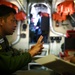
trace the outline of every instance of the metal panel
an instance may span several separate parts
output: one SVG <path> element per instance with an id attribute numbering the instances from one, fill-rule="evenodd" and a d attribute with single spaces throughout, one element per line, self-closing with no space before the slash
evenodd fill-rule
<path id="1" fill-rule="evenodd" d="M 29 0 L 30 3 L 31 2 L 48 2 L 53 0 Z M 27 1 L 28 1 L 28 0 L 27 0 Z"/>

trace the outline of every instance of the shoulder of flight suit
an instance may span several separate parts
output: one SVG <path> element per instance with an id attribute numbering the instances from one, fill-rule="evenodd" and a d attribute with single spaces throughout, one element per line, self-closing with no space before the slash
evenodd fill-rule
<path id="1" fill-rule="evenodd" d="M 26 52 L 21 54 L 14 54 L 14 56 L 11 50 L 12 50 L 10 47 L 9 51 L 4 50 L 4 51 L 1 51 L 2 50 L 3 50 L 3 46 L 5 44 L 5 40 L 1 37 L 0 38 L 0 44 L 1 48 L 0 46 L 1 50 L 0 48 L 0 73 L 2 73 L 7 74 L 12 73 L 20 69 L 25 66 L 30 62 L 31 62 L 32 59 L 30 53 Z M 8 44 L 7 44 L 8 46 L 10 45 Z"/>
<path id="2" fill-rule="evenodd" d="M 20 55 L 14 56 L 9 55 L 4 53 L 5 54 L 0 54 L 0 73 L 4 73 L 6 75 L 6 74 L 10 74 L 16 72 L 18 70 L 19 70 L 27 65 L 28 65 L 29 61 L 30 63 L 32 59 L 30 54 L 27 52 L 24 53 Z"/>

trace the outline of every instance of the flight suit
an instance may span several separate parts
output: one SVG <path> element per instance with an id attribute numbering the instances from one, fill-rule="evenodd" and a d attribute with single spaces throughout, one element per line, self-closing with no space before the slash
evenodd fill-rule
<path id="1" fill-rule="evenodd" d="M 10 74 L 20 69 L 26 65 L 32 60 L 31 56 L 28 52 L 22 53 L 21 53 L 17 50 L 10 47 L 7 39 L 5 38 L 7 37 L 1 37 L 0 35 L 0 73 L 9 74 Z"/>

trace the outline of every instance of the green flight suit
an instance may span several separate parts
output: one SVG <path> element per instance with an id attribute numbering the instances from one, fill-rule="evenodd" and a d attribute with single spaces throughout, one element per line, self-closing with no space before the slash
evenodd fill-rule
<path id="1" fill-rule="evenodd" d="M 21 53 L 15 49 L 14 49 L 10 47 L 7 39 L 6 38 L 5 36 L 4 38 L 0 36 L 0 73 L 10 74 L 13 73 L 18 70 L 25 66 L 32 60 L 31 56 L 28 52 L 22 53 Z"/>

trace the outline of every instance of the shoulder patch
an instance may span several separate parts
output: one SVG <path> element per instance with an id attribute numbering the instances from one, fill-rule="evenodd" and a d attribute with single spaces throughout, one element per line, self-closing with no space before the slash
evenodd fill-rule
<path id="1" fill-rule="evenodd" d="M 0 40 L 0 43 L 3 43 L 4 41 L 4 39 L 2 37 Z"/>

